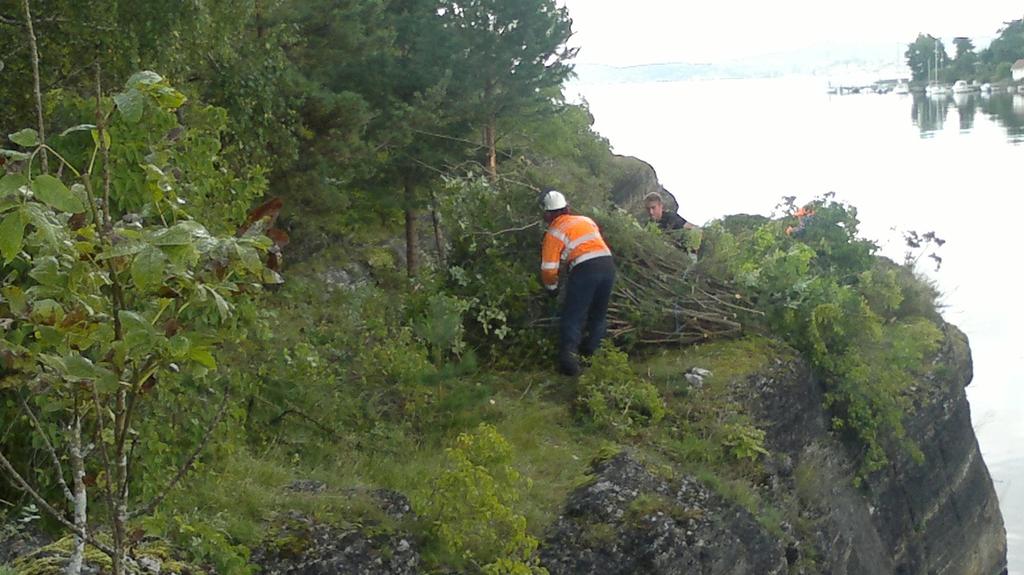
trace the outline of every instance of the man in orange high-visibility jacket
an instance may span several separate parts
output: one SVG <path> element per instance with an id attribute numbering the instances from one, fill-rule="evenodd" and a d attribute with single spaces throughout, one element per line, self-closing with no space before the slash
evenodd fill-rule
<path id="1" fill-rule="evenodd" d="M 580 369 L 576 353 L 587 356 L 596 352 L 606 332 L 606 316 L 615 276 L 615 268 L 610 250 L 603 239 L 596 223 L 588 217 L 571 214 L 563 194 L 553 190 L 542 194 L 541 201 L 545 221 L 548 225 L 542 247 L 541 280 L 550 293 L 557 293 L 559 269 L 562 260 L 566 261 L 569 271 L 561 314 L 558 366 L 563 375 L 577 375 Z"/>

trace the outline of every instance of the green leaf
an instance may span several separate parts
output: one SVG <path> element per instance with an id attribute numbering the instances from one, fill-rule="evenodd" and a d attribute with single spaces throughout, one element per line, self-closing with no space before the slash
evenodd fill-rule
<path id="1" fill-rule="evenodd" d="M 66 374 L 72 378 L 83 379 L 92 379 L 98 375 L 98 370 L 94 364 L 90 360 L 79 355 L 71 355 L 64 358 L 64 363 L 66 367 Z"/>
<path id="2" fill-rule="evenodd" d="M 150 344 L 156 336 L 155 328 L 141 315 L 131 311 L 121 310 L 118 315 L 124 331 L 124 338 L 126 343 L 131 347 L 142 345 Z"/>
<path id="3" fill-rule="evenodd" d="M 39 353 L 37 357 L 38 360 L 42 365 L 60 373 L 67 373 L 67 366 L 63 358 L 55 355 L 43 353 Z"/>
<path id="4" fill-rule="evenodd" d="M 50 347 L 54 348 L 63 345 L 64 341 L 64 333 L 56 328 L 48 325 L 36 325 L 35 336 L 39 344 L 45 347 Z M 54 322 L 60 321 L 63 317 L 62 315 L 54 315 L 52 318 Z M 42 321 L 38 318 L 32 318 L 37 322 Z M 50 321 L 48 318 L 46 321 Z"/>
<path id="5" fill-rule="evenodd" d="M 144 96 L 138 89 L 132 88 L 124 92 L 120 93 L 114 96 L 114 101 L 118 109 L 127 123 L 137 123 L 141 118 L 144 107 Z"/>
<path id="6" fill-rule="evenodd" d="M 100 261 L 112 258 L 126 256 L 139 253 L 150 247 L 142 241 L 121 238 L 118 242 L 114 244 L 111 248 L 101 253 L 97 258 Z"/>
<path id="7" fill-rule="evenodd" d="M 86 207 L 88 200 L 88 195 L 86 189 L 84 185 L 80 183 L 74 183 L 70 188 L 71 193 Z"/>
<path id="8" fill-rule="evenodd" d="M 23 206 L 26 211 L 28 220 L 34 227 L 36 231 L 35 236 L 44 242 L 47 246 L 55 248 L 59 247 L 66 238 L 66 230 L 61 224 L 56 221 L 54 212 L 41 204 L 35 203 L 30 203 Z"/>
<path id="9" fill-rule="evenodd" d="M 133 89 L 137 89 L 157 84 L 163 81 L 163 77 L 157 73 L 147 70 L 134 73 L 126 82 L 126 88 Z"/>
<path id="10" fill-rule="evenodd" d="M 116 373 L 107 369 L 102 369 L 99 374 L 99 376 L 94 383 L 96 387 L 96 392 L 103 394 L 113 393 L 118 391 L 118 378 Z"/>
<path id="11" fill-rule="evenodd" d="M 31 158 L 31 154 L 23 152 L 12 150 L 4 149 L 0 149 L 0 155 L 10 159 L 14 161 L 23 161 L 27 160 Z"/>
<path id="12" fill-rule="evenodd" d="M 28 148 L 34 147 L 39 144 L 39 135 L 36 130 L 29 128 L 25 128 L 8 136 L 11 141 L 20 146 Z"/>
<path id="13" fill-rule="evenodd" d="M 163 86 L 156 89 L 153 94 L 160 106 L 166 109 L 174 110 L 182 106 L 186 100 L 186 96 L 177 90 L 169 86 Z"/>
<path id="14" fill-rule="evenodd" d="M 229 319 L 230 315 L 231 306 L 216 290 L 211 288 L 209 291 L 213 296 L 217 307 L 221 322 L 225 322 Z"/>
<path id="15" fill-rule="evenodd" d="M 264 266 L 258 251 L 253 247 L 235 244 L 235 249 L 243 267 L 247 271 L 256 274 L 260 273 Z"/>
<path id="16" fill-rule="evenodd" d="M 97 391 L 103 394 L 112 393 L 117 390 L 119 382 L 116 374 L 106 369 L 102 369 L 100 375 L 94 382 Z"/>
<path id="17" fill-rule="evenodd" d="M 26 222 L 24 216 L 19 209 L 7 215 L 0 224 L 0 252 L 6 263 L 12 262 L 21 249 L 24 236 Z"/>
<path id="18" fill-rule="evenodd" d="M 63 131 L 60 135 L 65 136 L 71 133 L 81 131 L 92 130 L 96 129 L 96 126 L 92 124 L 81 124 L 76 126 L 71 127 Z"/>
<path id="19" fill-rule="evenodd" d="M 64 318 L 64 311 L 61 305 L 56 301 L 52 299 L 44 299 L 33 302 L 31 316 L 36 323 L 52 324 L 57 322 Z M 59 340 L 64 339 L 60 336 Z"/>
<path id="20" fill-rule="evenodd" d="M 188 358 L 191 348 L 191 342 L 188 337 L 180 334 L 170 338 L 169 343 L 169 350 L 171 355 L 174 359 L 181 360 Z"/>
<path id="21" fill-rule="evenodd" d="M 159 230 L 152 234 L 149 241 L 154 245 L 159 246 L 175 246 L 188 245 L 192 244 L 192 233 L 189 228 L 181 224 L 178 224 L 172 227 Z"/>
<path id="22" fill-rule="evenodd" d="M 174 264 L 178 266 L 185 266 L 192 265 L 198 260 L 199 254 L 193 245 L 187 245 L 177 246 L 174 245 L 170 246 L 164 246 L 161 248 Z"/>
<path id="23" fill-rule="evenodd" d="M 28 185 L 28 179 L 24 176 L 20 174 L 15 174 L 7 174 L 0 179 L 0 197 L 6 196 L 15 193 L 23 186 Z"/>
<path id="24" fill-rule="evenodd" d="M 158 248 L 148 247 L 137 255 L 132 262 L 131 271 L 131 275 L 134 283 L 137 288 L 142 291 L 146 291 L 162 284 L 164 277 L 163 273 L 167 258 Z"/>
<path id="25" fill-rule="evenodd" d="M 21 315 L 27 310 L 27 302 L 25 294 L 20 287 L 11 285 L 3 288 L 0 291 L 7 302 L 12 313 L 16 315 Z"/>
<path id="26" fill-rule="evenodd" d="M 277 272 L 269 268 L 263 268 L 261 271 L 261 276 L 260 280 L 262 284 L 275 285 L 284 283 L 283 277 Z"/>
<path id="27" fill-rule="evenodd" d="M 212 354 L 208 348 L 199 348 L 193 347 L 189 354 L 189 358 L 210 369 L 216 369 L 217 367 L 216 361 Z"/>
<path id="28" fill-rule="evenodd" d="M 66 275 L 61 272 L 57 259 L 53 256 L 46 256 L 36 260 L 36 264 L 28 275 L 40 284 L 44 286 L 62 286 Z"/>
<path id="29" fill-rule="evenodd" d="M 33 180 L 32 189 L 37 199 L 58 210 L 73 213 L 79 213 L 85 210 L 84 204 L 57 178 L 47 175 L 40 175 Z"/>

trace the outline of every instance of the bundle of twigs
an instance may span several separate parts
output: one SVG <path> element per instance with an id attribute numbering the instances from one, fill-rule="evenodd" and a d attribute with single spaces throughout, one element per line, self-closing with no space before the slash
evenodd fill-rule
<path id="1" fill-rule="evenodd" d="M 741 333 L 744 321 L 760 314 L 742 294 L 728 285 L 709 276 L 687 251 L 675 232 L 661 233 L 637 222 L 627 214 L 614 213 L 600 219 L 603 234 L 614 252 L 618 271 L 616 285 L 608 312 L 609 335 L 641 344 L 688 344 L 716 338 L 737 336 Z"/>

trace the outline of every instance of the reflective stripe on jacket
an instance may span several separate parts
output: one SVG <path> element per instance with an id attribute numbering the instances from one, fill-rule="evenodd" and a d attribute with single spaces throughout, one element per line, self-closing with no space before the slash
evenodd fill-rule
<path id="1" fill-rule="evenodd" d="M 551 222 L 544 237 L 542 248 L 541 279 L 547 289 L 552 290 L 557 289 L 559 264 L 563 260 L 567 260 L 570 268 L 585 261 L 599 257 L 611 256 L 611 252 L 601 235 L 598 227 L 592 219 L 584 216 L 567 214 L 558 217 Z"/>

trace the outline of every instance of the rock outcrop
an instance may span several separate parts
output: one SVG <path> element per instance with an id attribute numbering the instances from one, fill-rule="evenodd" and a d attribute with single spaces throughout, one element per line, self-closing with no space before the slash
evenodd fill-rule
<path id="1" fill-rule="evenodd" d="M 641 218 L 645 222 L 646 215 L 644 205 L 644 199 L 649 193 L 656 192 L 662 196 L 666 211 L 678 211 L 678 204 L 676 198 L 660 184 L 656 172 L 652 166 L 646 162 L 637 158 L 628 156 L 615 156 L 614 163 L 621 173 L 616 179 L 610 194 L 612 201 L 617 205 Z"/>
<path id="2" fill-rule="evenodd" d="M 370 575 L 415 575 L 420 573 L 420 558 L 413 539 L 409 535 L 388 530 L 374 530 L 359 526 L 345 528 L 326 524 L 301 514 L 293 513 L 283 519 L 281 527 L 264 544 L 254 551 L 250 561 L 259 567 L 258 572 L 267 575 L 324 575 L 347 574 Z M 378 489 L 372 495 L 380 510 L 388 517 L 399 521 L 412 513 L 408 500 L 396 492 Z"/>
<path id="3" fill-rule="evenodd" d="M 772 453 L 760 488 L 765 501 L 795 501 L 802 528 L 769 534 L 747 513 L 719 497 L 690 477 L 672 481 L 657 477 L 632 458 L 623 454 L 594 467 L 594 481 L 574 491 L 542 547 L 542 558 L 553 575 L 649 573 L 654 574 L 697 573 L 713 574 L 824 573 L 839 575 L 920 574 L 998 575 L 1006 572 L 1006 536 L 991 479 L 982 460 L 972 426 L 964 388 L 973 376 L 967 339 L 956 327 L 945 325 L 945 343 L 933 373 L 939 374 L 914 386 L 914 410 L 904 418 L 908 436 L 920 447 L 926 459 L 918 464 L 907 454 L 895 455 L 889 467 L 870 476 L 858 487 L 853 484 L 857 468 L 855 455 L 831 433 L 820 386 L 805 363 L 795 353 L 777 359 L 770 367 L 752 375 L 736 391 L 736 397 L 766 433 L 766 445 Z"/>
<path id="4" fill-rule="evenodd" d="M 679 575 L 698 573 L 709 575 L 742 574 L 772 575 L 786 573 L 785 551 L 779 540 L 767 533 L 748 512 L 727 502 L 690 477 L 675 481 L 656 477 L 626 453 L 595 465 L 593 482 L 575 491 L 569 499 L 564 513 L 553 527 L 542 550 L 542 561 L 552 575 L 601 574 L 615 575 L 622 574 Z"/>

